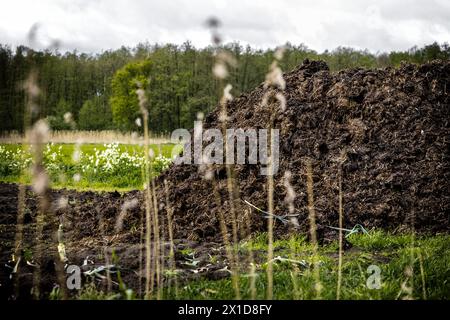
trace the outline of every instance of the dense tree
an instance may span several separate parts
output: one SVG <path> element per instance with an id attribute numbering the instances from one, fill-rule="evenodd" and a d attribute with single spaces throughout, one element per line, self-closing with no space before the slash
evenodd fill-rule
<path id="1" fill-rule="evenodd" d="M 149 59 L 141 62 L 136 62 L 130 63 L 121 69 L 117 71 L 112 80 L 112 94 L 110 100 L 112 111 L 114 125 L 121 130 L 132 130 L 135 119 L 139 116 L 139 106 L 136 91 L 139 87 L 143 88 L 147 87 L 152 65 Z"/>
<path id="2" fill-rule="evenodd" d="M 101 96 L 98 96 L 85 101 L 79 113 L 78 128 L 84 130 L 102 130 L 111 129 L 112 117 L 111 109 L 109 106 Z"/>
<path id="3" fill-rule="evenodd" d="M 198 112 L 208 112 L 218 103 L 219 85 L 212 75 L 214 60 L 212 47 L 196 49 L 189 41 L 181 45 L 152 45 L 148 43 L 142 43 L 133 48 L 123 47 L 93 55 L 74 52 L 61 53 L 57 51 L 34 51 L 22 45 L 14 49 L 0 44 L 0 131 L 24 130 L 25 96 L 21 86 L 32 68 L 38 71 L 41 93 L 38 117 L 48 117 L 54 130 L 68 128 L 68 124 L 63 121 L 64 112 L 72 112 L 77 128 L 96 129 L 112 128 L 123 130 L 136 130 L 135 119 L 139 116 L 136 94 L 136 81 L 140 81 L 147 93 L 149 102 L 150 130 L 157 132 L 169 131 L 179 127 L 191 127 Z M 375 68 L 388 66 L 397 67 L 404 61 L 415 63 L 421 63 L 435 59 L 450 59 L 450 47 L 446 44 L 433 43 L 422 48 L 413 47 L 409 50 L 374 54 L 367 51 L 341 47 L 334 50 L 319 53 L 302 45 L 287 44 L 281 67 L 285 72 L 294 68 L 306 58 L 325 60 L 333 71 L 351 67 Z M 273 59 L 273 50 L 256 50 L 248 46 L 244 47 L 238 43 L 232 43 L 224 46 L 236 59 L 238 67 L 232 69 L 228 80 L 233 87 L 233 95 L 237 95 L 253 88 L 263 81 L 269 66 Z"/>

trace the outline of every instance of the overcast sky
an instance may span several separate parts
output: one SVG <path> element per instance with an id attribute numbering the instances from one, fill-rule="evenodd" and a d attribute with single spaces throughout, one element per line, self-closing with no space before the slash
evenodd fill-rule
<path id="1" fill-rule="evenodd" d="M 289 42 L 296 45 L 302 43 L 313 49 L 321 51 L 339 46 L 350 46 L 375 52 L 410 48 L 415 45 L 419 46 L 437 41 L 442 43 L 450 41 L 450 0 L 379 0 L 373 1 L 359 0 L 335 1 L 315 0 L 311 1 L 291 0 L 242 0 L 236 1 L 214 0 L 165 0 L 161 1 L 141 0 L 1 0 L 0 11 L 0 43 L 14 46 L 20 44 L 30 45 L 27 39 L 28 32 L 33 24 L 38 23 L 40 27 L 33 47 L 44 48 L 55 38 L 61 42 L 60 51 L 76 49 L 83 52 L 98 52 L 123 46 L 133 46 L 140 42 L 159 43 L 182 43 L 189 39 L 197 48 L 210 44 L 209 32 L 205 29 L 204 22 L 208 17 L 215 16 L 222 21 L 222 33 L 226 42 L 237 41 L 258 48 L 274 47 Z"/>

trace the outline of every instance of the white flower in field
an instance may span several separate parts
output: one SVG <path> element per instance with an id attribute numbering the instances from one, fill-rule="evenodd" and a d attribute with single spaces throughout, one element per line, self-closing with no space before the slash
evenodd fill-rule
<path id="1" fill-rule="evenodd" d="M 154 159 L 155 153 L 153 150 L 154 149 L 149 149 L 148 154 L 151 160 L 153 157 Z"/>
<path id="2" fill-rule="evenodd" d="M 73 179 L 75 182 L 79 182 L 81 179 L 81 175 L 78 173 L 77 173 L 73 175 Z"/>
<path id="3" fill-rule="evenodd" d="M 138 127 L 141 127 L 142 123 L 141 122 L 141 118 L 137 117 L 139 118 L 136 118 L 135 122 Z"/>
<path id="4" fill-rule="evenodd" d="M 106 162 L 105 167 L 104 165 L 104 170 L 107 171 L 112 171 L 113 167 L 113 166 L 110 162 Z"/>
<path id="5" fill-rule="evenodd" d="M 219 62 L 215 64 L 213 68 L 213 73 L 216 78 L 220 79 L 224 79 L 228 76 L 228 72 L 226 66 L 223 62 Z"/>

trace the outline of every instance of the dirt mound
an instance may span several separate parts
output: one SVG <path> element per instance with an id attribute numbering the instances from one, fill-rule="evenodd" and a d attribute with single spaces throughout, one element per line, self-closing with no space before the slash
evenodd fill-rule
<path id="1" fill-rule="evenodd" d="M 56 236 L 59 224 L 64 225 L 61 242 L 65 247 L 66 257 L 65 268 L 71 264 L 81 267 L 83 284 L 95 283 L 96 287 L 106 292 L 110 289 L 106 277 L 109 265 L 113 291 L 119 292 L 119 281 L 123 281 L 127 288 L 132 288 L 138 296 L 142 298 L 145 285 L 145 249 L 143 236 L 141 215 L 144 211 L 138 206 L 132 207 L 129 202 L 136 199 L 143 204 L 142 193 L 137 191 L 121 194 L 117 192 L 79 192 L 72 190 L 51 190 L 49 194 L 52 210 L 44 216 L 43 240 L 38 244 L 37 238 L 37 210 L 39 199 L 30 188 L 26 186 L 23 206 L 24 210 L 20 259 L 11 260 L 14 252 L 17 227 L 17 210 L 19 202 L 19 190 L 17 185 L 0 183 L 0 300 L 32 298 L 33 278 L 37 273 L 36 265 L 41 265 L 40 291 L 46 299 L 59 282 L 55 263 L 58 259 L 57 240 Z M 174 260 L 168 259 L 171 244 L 168 240 L 168 235 L 161 231 L 160 248 L 165 257 L 164 262 L 164 269 L 176 268 L 179 280 L 183 282 L 203 277 L 210 279 L 227 278 L 230 274 L 222 269 L 228 266 L 225 249 L 222 244 L 213 242 L 203 243 L 180 239 L 174 239 Z M 123 224 L 118 228 L 118 218 L 124 211 L 124 207 L 128 207 L 123 218 Z M 211 264 L 209 252 L 213 249 L 216 256 L 216 263 Z M 173 280 L 169 276 L 163 279 L 165 286 Z M 198 253 L 195 258 L 196 262 L 192 263 L 193 258 L 189 253 L 194 251 Z M 78 294 L 78 290 L 66 291 L 71 296 Z M 61 199 L 65 199 L 66 206 L 61 207 Z M 41 252 L 38 256 L 38 245 L 40 244 Z"/>
<path id="2" fill-rule="evenodd" d="M 436 61 L 419 66 L 406 64 L 397 69 L 390 68 L 373 70 L 355 69 L 331 73 L 324 62 L 306 60 L 301 66 L 284 76 L 286 81 L 286 108 L 284 112 L 273 100 L 271 109 L 261 103 L 266 90 L 263 85 L 233 100 L 228 106 L 229 128 L 267 128 L 272 118 L 275 128 L 280 129 L 280 167 L 275 177 L 274 214 L 285 215 L 288 210 L 285 201 L 286 192 L 283 182 L 284 171 L 291 171 L 291 183 L 296 194 L 294 203 L 300 226 L 298 232 L 307 232 L 308 224 L 305 160 L 310 158 L 313 164 L 314 194 L 319 236 L 330 231 L 329 226 L 338 226 L 338 174 L 341 158 L 345 155 L 343 166 L 343 182 L 344 224 L 348 229 L 359 223 L 367 228 L 380 228 L 396 231 L 407 229 L 413 224 L 418 232 L 448 232 L 450 228 L 448 212 L 450 208 L 449 171 L 449 105 L 450 62 Z M 169 208 L 174 211 L 175 233 L 178 237 L 188 237 L 194 239 L 217 239 L 220 235 L 219 212 L 223 211 L 229 228 L 232 220 L 226 181 L 226 170 L 216 165 L 215 177 L 220 204 L 213 195 L 213 187 L 199 170 L 198 166 L 190 165 L 173 166 L 158 179 L 159 186 L 165 179 L 169 186 Z M 267 223 L 262 214 L 245 204 L 245 200 L 263 210 L 267 210 L 267 179 L 260 175 L 259 165 L 235 165 L 235 182 L 238 192 L 235 203 L 238 226 L 244 226 L 247 214 L 251 220 L 250 231 L 265 231 Z M 218 108 L 205 119 L 205 128 L 220 128 Z M 160 189 L 157 196 L 162 203 L 161 215 L 165 214 L 165 192 Z M 274 227 L 280 233 L 285 232 L 287 227 L 278 221 Z"/>

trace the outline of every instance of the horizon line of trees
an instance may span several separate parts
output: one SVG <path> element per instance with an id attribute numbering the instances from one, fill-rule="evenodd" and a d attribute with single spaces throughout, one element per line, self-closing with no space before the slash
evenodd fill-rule
<path id="1" fill-rule="evenodd" d="M 189 41 L 181 45 L 160 45 L 140 44 L 133 48 L 122 47 L 97 54 L 86 54 L 75 51 L 62 54 L 57 51 L 35 51 L 24 46 L 19 46 L 14 49 L 0 44 L 0 132 L 16 130 L 22 132 L 24 128 L 25 94 L 20 88 L 32 68 L 38 71 L 38 84 L 42 93 L 40 97 L 38 118 L 47 118 L 52 130 L 75 129 L 71 125 L 64 122 L 64 113 L 71 112 L 76 122 L 76 129 L 87 130 L 116 129 L 126 131 L 139 131 L 135 121 L 138 116 L 136 97 L 134 93 L 136 80 L 144 81 L 150 79 L 146 85 L 150 107 L 149 128 L 154 132 L 168 132 L 176 128 L 191 128 L 198 112 L 208 113 L 217 103 L 220 95 L 219 84 L 212 75 L 214 47 L 196 49 Z M 408 50 L 377 54 L 345 47 L 319 53 L 301 44 L 296 46 L 287 43 L 283 61 L 279 64 L 283 71 L 290 71 L 305 59 L 324 60 L 332 71 L 358 67 L 368 68 L 397 67 L 402 61 L 419 64 L 436 59 L 450 60 L 450 48 L 448 44 L 433 43 L 420 48 L 414 47 Z M 274 49 L 256 50 L 238 43 L 231 43 L 224 46 L 237 60 L 238 67 L 230 71 L 229 81 L 233 87 L 233 95 L 236 96 L 255 87 L 263 81 L 273 57 Z"/>

